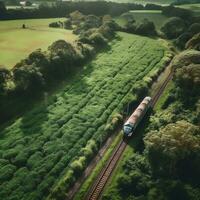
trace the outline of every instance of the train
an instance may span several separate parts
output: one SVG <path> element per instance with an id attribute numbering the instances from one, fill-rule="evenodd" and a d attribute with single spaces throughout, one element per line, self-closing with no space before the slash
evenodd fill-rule
<path id="1" fill-rule="evenodd" d="M 139 123 L 142 119 L 150 107 L 151 106 L 152 98 L 147 96 L 143 100 L 132 114 L 125 123 L 123 127 L 123 132 L 125 137 L 131 137 Z"/>

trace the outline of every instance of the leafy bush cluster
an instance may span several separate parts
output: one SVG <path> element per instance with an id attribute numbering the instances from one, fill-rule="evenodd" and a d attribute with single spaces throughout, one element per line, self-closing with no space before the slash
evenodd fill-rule
<path id="1" fill-rule="evenodd" d="M 139 83 L 143 80 L 148 81 L 166 62 L 165 57 L 168 54 L 166 48 L 160 45 L 159 41 L 123 33 L 118 33 L 121 41 L 117 40 L 113 41 L 111 49 L 98 55 L 94 61 L 84 67 L 84 70 L 80 73 L 59 91 L 39 106 L 33 108 L 32 111 L 5 127 L 1 130 L 0 149 L 0 180 L 4 180 L 0 186 L 0 198 L 5 200 L 10 199 L 43 199 L 47 197 L 50 199 L 63 199 L 69 189 L 77 178 L 82 172 L 97 150 L 118 125 L 122 119 L 121 113 L 126 105 L 126 102 L 136 97 L 132 95 L 133 89 L 139 93 Z M 69 44 L 55 43 L 49 48 L 51 60 L 58 56 L 62 57 L 63 54 L 74 56 L 78 55 L 72 49 L 69 53 L 64 47 Z"/>
<path id="2" fill-rule="evenodd" d="M 200 163 L 200 126 L 199 128 L 200 105 L 199 98 L 200 94 L 195 87 L 199 87 L 199 52 L 193 50 L 191 51 L 186 51 L 175 57 L 172 63 L 172 67 L 175 74 L 173 81 L 173 86 L 169 93 L 166 97 L 161 109 L 157 111 L 155 115 L 150 118 L 150 124 L 145 131 L 147 133 L 144 139 L 145 148 L 142 154 L 137 153 L 125 160 L 123 166 L 121 175 L 118 176 L 117 181 L 117 189 L 120 198 L 133 199 L 144 199 L 175 200 L 179 199 L 190 200 L 196 200 L 200 198 L 200 192 L 199 187 L 200 181 L 200 175 L 199 171 Z M 106 194 L 103 199 L 115 199 L 115 197 L 111 194 Z M 191 95 L 187 95 L 189 91 Z"/>
<path id="3" fill-rule="evenodd" d="M 122 30 L 129 33 L 132 33 L 140 35 L 149 36 L 156 36 L 157 34 L 156 29 L 154 23 L 148 20 L 149 19 L 144 19 L 140 22 L 136 22 L 131 13 L 126 13 L 122 14 L 122 16 L 126 21 L 126 23 Z"/>
<path id="4" fill-rule="evenodd" d="M 199 49 L 199 37 L 200 27 L 199 18 L 193 16 L 191 11 L 180 8 L 172 7 L 174 6 L 170 6 L 168 7 L 164 7 L 163 10 L 163 14 L 169 16 L 170 18 L 165 22 L 161 28 L 161 30 L 164 34 L 166 38 L 171 39 L 173 39 L 174 44 L 179 48 L 182 49 L 188 48 Z"/>
<path id="5" fill-rule="evenodd" d="M 76 11 L 70 14 L 70 20 L 72 25 L 73 23 L 74 27 L 73 33 L 81 35 L 80 36 L 80 41 L 87 44 L 94 46 L 95 48 L 99 48 L 103 47 L 107 45 L 108 41 L 114 37 L 116 31 L 120 30 L 120 28 L 117 24 L 111 17 L 110 15 L 104 15 L 103 17 L 99 17 L 94 15 L 84 15 L 78 11 Z"/>

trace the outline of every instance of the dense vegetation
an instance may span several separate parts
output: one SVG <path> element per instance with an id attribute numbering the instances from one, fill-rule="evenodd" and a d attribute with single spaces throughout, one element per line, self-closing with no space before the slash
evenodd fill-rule
<path id="1" fill-rule="evenodd" d="M 99 16 L 107 14 L 113 15 L 112 16 L 121 14 L 124 12 L 126 12 L 131 9 L 141 9 L 145 8 L 141 5 L 136 4 L 132 3 L 118 3 L 102 1 L 92 2 L 86 2 L 82 1 L 78 2 L 66 1 L 68 2 L 57 2 L 51 6 L 50 6 L 43 4 L 40 5 L 39 8 L 31 9 L 12 9 L 6 10 L 5 6 L 4 6 L 3 2 L 1 2 L 0 11 L 0 19 L 13 19 L 34 18 L 41 18 L 60 17 L 64 17 L 74 11 L 78 10 L 84 14 L 88 15 L 89 14 L 94 14 Z"/>
<path id="2" fill-rule="evenodd" d="M 124 161 L 122 166 L 121 173 L 116 180 L 116 184 L 115 189 L 111 188 L 106 193 L 103 199 L 145 199 L 152 200 L 156 199 L 163 200 L 198 200 L 200 197 L 199 183 L 200 177 L 199 169 L 200 165 L 200 119 L 200 108 L 199 99 L 200 95 L 199 91 L 200 83 L 200 52 L 195 50 L 190 50 L 182 53 L 174 58 L 172 65 L 175 74 L 173 80 L 162 99 L 159 106 L 156 108 L 155 113 L 150 119 L 149 126 L 145 129 L 146 135 L 144 139 L 144 148 L 140 147 L 140 151 L 135 153 Z"/>
<path id="3" fill-rule="evenodd" d="M 127 102 L 131 99 L 137 99 L 137 97 L 131 95 L 134 88 L 135 93 L 141 95 L 141 80 L 143 80 L 143 88 L 147 88 L 169 60 L 167 50 L 158 41 L 138 36 L 123 33 L 119 33 L 118 38 L 106 52 L 99 54 L 93 62 L 84 67 L 84 70 L 77 74 L 70 82 L 54 95 L 33 109 L 22 117 L 9 124 L 1 130 L 0 139 L 1 148 L 0 153 L 1 162 L 0 173 L 1 186 L 0 187 L 0 195 L 1 199 L 44 199 L 48 194 L 50 198 L 62 199 L 70 186 L 80 174 L 95 151 L 120 121 L 121 117 L 118 113 L 122 111 Z M 49 47 L 53 57 L 55 52 L 54 47 L 57 43 Z M 128 48 L 128 52 L 123 50 Z"/>

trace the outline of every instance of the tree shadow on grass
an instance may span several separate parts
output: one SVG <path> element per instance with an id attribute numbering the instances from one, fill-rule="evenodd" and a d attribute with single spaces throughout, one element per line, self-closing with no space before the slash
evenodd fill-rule
<path id="1" fill-rule="evenodd" d="M 29 135 L 41 133 L 43 123 L 48 120 L 48 112 L 46 104 L 43 102 L 41 102 L 39 106 L 35 105 L 33 109 L 30 111 L 24 114 L 21 121 L 21 125 L 20 128 L 24 135 Z"/>

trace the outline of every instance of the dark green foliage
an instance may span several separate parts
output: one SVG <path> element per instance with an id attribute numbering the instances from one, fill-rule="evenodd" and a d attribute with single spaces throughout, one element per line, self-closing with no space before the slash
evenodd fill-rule
<path id="1" fill-rule="evenodd" d="M 68 19 L 64 21 L 63 24 L 64 29 L 72 29 L 72 25 L 70 20 Z"/>
<path id="2" fill-rule="evenodd" d="M 3 95 L 6 90 L 6 85 L 8 84 L 6 84 L 8 80 L 11 76 L 10 71 L 5 68 L 0 68 L 0 96 Z"/>
<path id="3" fill-rule="evenodd" d="M 171 17 L 173 18 L 169 18 L 161 28 L 161 31 L 165 34 L 167 38 L 172 39 L 176 38 L 182 34 L 186 29 L 186 26 L 184 20 L 180 19 L 182 18 L 176 17 Z"/>
<path id="4" fill-rule="evenodd" d="M 39 70 L 33 66 L 31 65 L 26 65 L 19 68 L 16 67 L 13 69 L 14 79 L 16 86 L 17 90 L 25 91 L 28 92 L 33 93 L 41 91 L 41 90 L 45 83 L 43 76 Z"/>
<path id="5" fill-rule="evenodd" d="M 196 33 L 200 33 L 200 23 L 195 23 L 193 24 L 189 27 L 188 32 L 189 32 L 193 35 L 198 34 Z"/>
<path id="6" fill-rule="evenodd" d="M 187 48 L 185 49 L 194 49 L 200 51 L 200 33 L 199 33 L 195 35 L 187 42 L 185 47 Z"/>
<path id="7" fill-rule="evenodd" d="M 151 35 L 149 36 L 153 35 L 152 36 L 156 35 L 156 32 L 154 23 L 148 20 L 149 19 L 145 19 L 137 25 L 136 30 L 136 32 L 135 30 L 136 34 L 143 35 Z"/>
<path id="8" fill-rule="evenodd" d="M 192 36 L 193 35 L 189 32 L 184 32 L 186 33 L 183 33 L 174 41 L 175 45 L 181 49 L 184 49 L 185 47 L 185 45 L 187 42 Z"/>
<path id="9" fill-rule="evenodd" d="M 53 22 L 49 24 L 49 27 L 54 28 L 58 28 L 62 27 L 62 24 L 58 22 Z"/>
<path id="10" fill-rule="evenodd" d="M 183 52 L 179 55 L 174 58 L 173 63 L 172 65 L 175 71 L 175 73 L 174 80 L 176 85 L 180 88 L 181 94 L 183 97 L 187 96 L 187 98 L 183 98 L 183 102 L 185 100 L 189 101 L 190 100 L 195 98 L 193 97 L 198 97 L 199 93 L 200 81 L 200 55 L 199 51 L 191 50 L 189 51 L 185 51 Z"/>
<path id="11" fill-rule="evenodd" d="M 180 121 L 175 124 L 170 124 L 156 132 L 157 131 L 150 132 L 145 138 L 146 153 L 154 176 L 159 177 L 163 177 L 184 179 L 195 182 L 198 181 L 200 175 L 197 170 L 198 166 L 198 162 L 200 165 L 200 159 L 199 155 L 200 147 L 199 139 L 200 133 L 197 127 L 184 121 Z"/>
<path id="12" fill-rule="evenodd" d="M 190 21 L 192 16 L 192 12 L 188 9 L 185 9 L 172 6 L 163 6 L 162 9 L 162 13 L 167 16 L 170 17 L 177 17 L 181 18 L 187 22 L 188 24 L 189 22 Z"/>
<path id="13" fill-rule="evenodd" d="M 0 182 L 7 181 L 11 178 L 12 178 L 13 175 L 16 169 L 17 168 L 13 165 L 9 164 L 4 166 L 0 169 Z"/>

